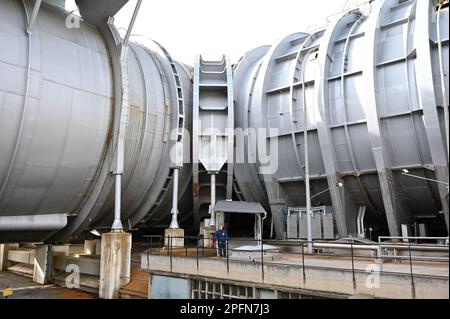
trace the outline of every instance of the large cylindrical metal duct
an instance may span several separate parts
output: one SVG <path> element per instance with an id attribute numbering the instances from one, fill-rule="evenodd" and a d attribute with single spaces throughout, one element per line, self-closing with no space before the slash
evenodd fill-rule
<path id="1" fill-rule="evenodd" d="M 62 241 L 87 229 L 111 225 L 114 206 L 114 167 L 119 123 L 125 123 L 125 155 L 122 185 L 122 221 L 126 229 L 146 222 L 160 227 L 170 223 L 172 173 L 170 152 L 176 138 L 174 133 L 189 129 L 190 108 L 183 106 L 191 104 L 191 76 L 186 67 L 174 61 L 163 47 L 153 41 L 146 46 L 130 42 L 125 62 L 120 60 L 120 38 L 112 24 L 99 28 L 80 20 L 79 27 L 66 25 L 67 13 L 57 8 L 42 4 L 32 31 L 27 34 L 27 20 L 33 10 L 33 1 L 1 0 L 0 5 L 0 217 L 22 216 L 18 221 L 27 219 L 23 216 L 65 214 L 68 219 L 66 227 L 44 232 L 21 228 L 22 232 L 0 230 L 0 241 Z M 190 184 L 191 173 L 189 167 L 180 171 L 180 200 Z M 119 102 L 126 95 L 129 105 L 125 119 Z M 187 203 L 181 207 L 180 220 L 186 219 L 191 210 Z"/>
<path id="2" fill-rule="evenodd" d="M 413 174 L 448 183 L 448 144 L 446 140 L 448 104 L 448 5 L 440 6 L 428 0 L 413 1 L 375 0 L 368 11 L 354 10 L 343 14 L 328 26 L 309 33 L 293 33 L 271 47 L 261 47 L 250 52 L 239 61 L 235 74 L 236 108 L 236 127 L 274 129 L 278 132 L 267 132 L 265 138 L 278 138 L 278 151 L 271 155 L 272 163 L 278 162 L 278 170 L 261 176 L 259 160 L 242 174 L 236 174 L 236 179 L 242 192 L 249 198 L 264 201 L 263 191 L 266 190 L 278 237 L 283 237 L 284 229 L 283 209 L 287 206 L 305 206 L 305 175 L 304 132 L 308 131 L 309 163 L 312 195 L 325 191 L 312 199 L 314 206 L 332 205 L 338 233 L 341 237 L 356 233 L 357 212 L 361 205 L 367 208 L 365 225 L 373 227 L 381 234 L 401 235 L 401 225 L 426 221 L 432 230 L 444 235 L 448 229 L 448 187 L 442 184 L 401 175 L 402 169 L 407 169 Z"/>

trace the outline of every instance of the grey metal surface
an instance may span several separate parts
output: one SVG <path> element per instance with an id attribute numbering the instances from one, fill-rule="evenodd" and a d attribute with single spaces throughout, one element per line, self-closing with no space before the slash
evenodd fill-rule
<path id="1" fill-rule="evenodd" d="M 239 74 L 234 85 L 241 90 L 236 97 L 236 110 L 248 109 L 247 115 L 237 110 L 238 123 L 248 123 L 249 127 L 278 128 L 279 164 L 277 173 L 263 176 L 277 235 L 280 239 L 285 231 L 281 206 L 305 206 L 303 129 L 305 125 L 303 119 L 305 107 L 309 116 L 307 121 L 311 183 L 311 196 L 330 186 L 330 192 L 315 197 L 312 204 L 332 205 L 338 233 L 341 237 L 356 233 L 356 217 L 359 206 L 367 206 L 365 225 L 375 227 L 378 233 L 397 235 L 403 223 L 412 223 L 423 214 L 433 218 L 442 232 L 448 231 L 448 190 L 445 186 L 414 179 L 407 180 L 400 173 L 401 168 L 409 168 L 416 175 L 448 181 L 448 164 L 443 103 L 448 97 L 448 90 L 442 90 L 441 74 L 444 73 L 444 86 L 448 87 L 448 63 L 439 68 L 438 50 L 444 56 L 448 56 L 448 24 L 448 6 L 440 8 L 440 26 L 436 25 L 438 8 L 430 1 L 415 1 L 382 0 L 373 2 L 370 12 L 355 10 L 342 14 L 325 29 L 314 30 L 311 34 L 298 33 L 288 36 L 264 52 L 259 48 L 240 61 L 247 75 Z M 245 184 L 250 177 L 236 175 L 237 184 Z M 337 182 L 343 182 L 344 187 L 336 187 Z M 436 29 L 440 30 L 438 43 Z M 262 176 L 254 175 L 254 181 Z"/>
<path id="2" fill-rule="evenodd" d="M 52 231 L 59 230 L 66 226 L 67 222 L 67 214 L 43 214 L 41 215 L 13 216 L 0 216 L 0 231 L 41 231 L 43 230 L 48 231 Z"/>
<path id="3" fill-rule="evenodd" d="M 338 234 L 342 237 L 357 233 L 358 207 L 366 206 L 364 227 L 373 227 L 377 234 L 399 235 L 402 224 L 422 223 L 423 216 L 435 221 L 433 227 L 441 232 L 448 231 L 448 189 L 445 185 L 403 176 L 400 169 L 407 168 L 414 175 L 448 182 L 448 57 L 449 53 L 448 6 L 435 6 L 431 0 L 379 0 L 373 2 L 370 12 L 355 10 L 342 14 L 326 28 L 286 36 L 275 45 L 256 48 L 245 55 L 234 67 L 234 84 L 230 61 L 225 59 L 216 65 L 199 60 L 204 72 L 196 79 L 198 87 L 192 90 L 191 73 L 157 43 L 131 37 L 128 56 L 124 59 L 122 41 L 110 18 L 128 1 L 77 1 L 85 21 L 80 21 L 80 28 L 68 29 L 64 23 L 67 13 L 44 2 L 1 0 L 0 5 L 0 218 L 4 227 L 15 216 L 67 216 L 67 225 L 60 230 L 55 226 L 52 231 L 37 230 L 19 234 L 11 230 L 0 232 L 0 241 L 62 241 L 96 227 L 111 226 L 114 206 L 114 173 L 121 173 L 121 209 L 124 228 L 169 226 L 174 165 L 170 156 L 171 149 L 199 119 L 201 128 L 217 128 L 226 159 L 208 167 L 208 152 L 201 154 L 197 145 L 207 145 L 209 136 L 193 133 L 193 166 L 185 163 L 179 174 L 180 223 L 186 222 L 191 216 L 193 193 L 195 226 L 210 200 L 208 171 L 216 173 L 217 198 L 258 202 L 271 212 L 277 236 L 282 238 L 286 232 L 283 208 L 305 206 L 305 154 L 304 131 L 307 126 L 311 185 L 314 206 L 331 205 Z M 233 140 L 225 129 L 235 127 L 243 129 L 277 128 L 279 133 L 267 133 L 266 140 L 278 138 L 278 171 L 261 175 L 261 161 L 250 162 L 248 147 L 256 146 L 253 139 L 244 139 L 244 154 L 233 154 Z M 247 161 L 235 165 L 229 160 L 236 155 L 243 155 Z M 123 140 L 123 171 L 116 156 L 120 152 Z M 191 152 L 186 142 L 182 149 L 186 158 Z M 329 227 L 322 224 L 324 235 L 331 236 Z M 33 227 L 19 218 L 21 227 Z M 305 232 L 300 219 L 300 233 Z"/>
<path id="4" fill-rule="evenodd" d="M 103 23 L 97 28 L 81 21 L 80 28 L 68 29 L 65 25 L 65 16 L 60 10 L 41 5 L 31 36 L 26 33 L 26 14 L 21 1 L 6 0 L 0 2 L 0 184 L 3 190 L 0 196 L 0 216 L 13 216 L 55 214 L 69 215 L 67 226 L 58 232 L 31 232 L 26 235 L 12 232 L 0 232 L 0 241 L 29 240 L 35 241 L 48 240 L 63 241 L 87 229 L 111 225 L 114 205 L 113 172 L 115 168 L 114 156 L 117 146 L 122 99 L 128 97 L 130 107 L 124 127 L 125 155 L 122 188 L 122 218 L 125 228 L 149 224 L 161 226 L 170 222 L 171 169 L 170 150 L 176 139 L 170 136 L 172 129 L 179 132 L 190 127 L 190 122 L 184 121 L 180 129 L 179 89 L 186 103 L 191 103 L 191 75 L 185 67 L 173 61 L 160 45 L 150 42 L 145 46 L 130 42 L 129 53 L 125 65 L 120 63 L 121 40 L 112 24 Z M 187 168 L 180 171 L 180 199 L 189 187 L 191 171 Z M 191 209 L 188 201 L 181 213 L 183 222 L 189 217 Z M 28 14 L 32 12 L 32 3 L 25 2 Z M 176 65 L 179 84 L 175 84 L 174 65 Z M 185 117 L 191 116 L 188 109 Z"/>

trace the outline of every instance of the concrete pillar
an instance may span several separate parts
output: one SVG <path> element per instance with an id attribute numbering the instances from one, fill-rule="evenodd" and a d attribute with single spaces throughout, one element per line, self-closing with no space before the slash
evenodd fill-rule
<path id="1" fill-rule="evenodd" d="M 36 245 L 35 256 L 34 260 L 33 281 L 40 284 L 46 284 L 52 282 L 53 258 L 53 250 L 51 245 L 42 244 L 44 245 Z"/>
<path id="2" fill-rule="evenodd" d="M 101 240 L 100 276 L 99 291 L 99 297 L 105 299 L 114 299 L 118 298 L 118 290 L 129 283 L 131 271 L 131 256 L 132 238 L 131 234 L 123 232 L 114 232 L 110 233 L 103 233 Z"/>
<path id="3" fill-rule="evenodd" d="M 102 240 L 98 239 L 93 240 L 95 241 L 95 255 L 96 255 L 100 256 L 101 254 L 101 241 Z"/>
<path id="4" fill-rule="evenodd" d="M 96 244 L 95 240 L 85 240 L 84 243 L 84 254 L 87 255 L 94 255 L 96 251 Z"/>
<path id="5" fill-rule="evenodd" d="M 18 250 L 19 248 L 19 244 L 0 244 L 0 272 L 7 270 L 8 266 L 9 266 L 8 257 L 8 252 L 11 250 Z"/>
<path id="6" fill-rule="evenodd" d="M 169 243 L 172 247 L 184 247 L 184 229 L 176 228 L 178 229 L 173 229 L 167 228 L 169 229 L 165 229 L 165 239 L 164 243 L 165 247 L 169 247 Z"/>

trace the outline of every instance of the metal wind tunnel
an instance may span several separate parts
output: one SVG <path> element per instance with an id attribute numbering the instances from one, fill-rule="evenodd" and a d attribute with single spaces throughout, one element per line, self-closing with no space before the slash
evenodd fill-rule
<path id="1" fill-rule="evenodd" d="M 0 242 L 62 242 L 93 229 L 133 230 L 143 228 L 176 228 L 197 229 L 203 218 L 212 220 L 211 225 L 227 222 L 213 212 L 216 200 L 258 202 L 270 213 L 265 226 L 272 222 L 277 238 L 290 237 L 290 228 L 298 230 L 295 238 L 305 238 L 301 221 L 305 216 L 328 233 L 314 238 L 331 239 L 350 236 L 404 235 L 405 231 L 438 236 L 448 233 L 448 137 L 449 126 L 448 91 L 449 24 L 448 1 L 414 0 L 378 0 L 336 16 L 329 25 L 309 33 L 293 33 L 271 46 L 263 46 L 250 51 L 233 66 L 226 56 L 220 61 L 205 61 L 199 57 L 193 69 L 178 62 L 157 42 L 131 36 L 131 30 L 142 0 L 138 1 L 126 35 L 122 37 L 113 24 L 113 17 L 127 0 L 76 0 L 81 16 L 68 26 L 68 12 L 54 4 L 65 1 L 0 0 Z M 263 145 L 277 141 L 278 149 L 264 153 L 255 133 L 265 131 Z M 243 132 L 243 140 L 230 134 L 234 128 Z M 266 170 L 267 160 L 278 167 Z"/>
<path id="2" fill-rule="evenodd" d="M 269 203 L 278 237 L 282 237 L 286 230 L 286 215 L 289 207 L 308 207 L 305 198 L 311 198 L 311 206 L 332 206 L 337 231 L 340 237 L 351 235 L 366 236 L 364 228 L 372 228 L 376 234 L 402 235 L 401 228 L 424 223 L 430 232 L 446 234 L 448 229 L 448 112 L 448 2 L 386 0 L 373 2 L 365 12 L 358 9 L 346 12 L 325 28 L 309 33 L 296 33 L 289 35 L 273 46 L 260 47 L 246 54 L 235 67 L 235 126 L 245 128 L 275 128 L 279 132 L 267 134 L 267 139 L 278 138 L 278 170 L 273 174 L 259 175 L 259 165 L 236 165 L 237 184 L 248 199 Z M 403 176 L 402 169 L 424 178 L 437 179 L 440 183 Z M 266 202 L 264 189 L 269 197 Z"/>
<path id="3" fill-rule="evenodd" d="M 104 17 L 96 12 L 102 1 L 77 1 L 84 18 L 77 27 L 67 28 L 67 13 L 57 7 L 38 1 L 1 0 L 0 8 L 0 241 L 61 241 L 92 228 L 112 225 L 115 202 L 115 176 L 120 175 L 119 202 L 123 227 L 129 229 L 147 223 L 164 225 L 170 223 L 173 166 L 170 155 L 171 148 L 192 124 L 184 118 L 190 118 L 191 92 L 191 73 L 185 66 L 173 60 L 167 51 L 157 43 L 149 41 L 147 46 L 132 42 L 124 43 L 108 16 L 113 15 L 126 1 L 118 6 L 116 0 L 110 3 Z M 179 174 L 180 199 L 190 185 L 191 171 L 186 165 Z M 33 26 L 29 26 L 36 8 L 38 12 Z M 190 209 L 181 216 L 189 217 Z"/>

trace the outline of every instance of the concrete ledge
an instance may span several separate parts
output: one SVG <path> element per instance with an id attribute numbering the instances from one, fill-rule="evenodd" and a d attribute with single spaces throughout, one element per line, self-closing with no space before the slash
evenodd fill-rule
<path id="1" fill-rule="evenodd" d="M 80 284 L 79 288 L 74 288 L 74 289 L 91 293 L 98 295 L 99 283 L 99 278 L 98 276 L 94 276 L 82 274 L 80 274 Z M 69 274 L 70 273 L 61 273 L 54 276 L 54 280 L 57 285 L 66 287 L 66 279 Z"/>
<path id="2" fill-rule="evenodd" d="M 228 274 L 226 260 L 217 258 L 199 259 L 198 269 L 196 258 L 188 257 L 173 257 L 172 258 L 172 273 L 187 274 L 222 279 L 241 281 L 252 283 L 261 283 L 300 289 L 350 295 L 367 295 L 379 298 L 386 298 L 409 299 L 413 298 L 422 299 L 449 299 L 449 283 L 448 278 L 419 275 L 414 278 L 415 292 L 414 297 L 410 274 L 398 274 L 382 272 L 379 277 L 379 288 L 371 288 L 373 273 L 359 270 L 355 271 L 355 285 L 353 284 L 352 271 L 345 269 L 336 269 L 313 267 L 305 267 L 306 275 L 303 279 L 303 271 L 301 266 L 271 263 L 264 264 L 264 281 L 262 277 L 261 264 L 259 263 L 229 260 L 229 270 Z M 141 268 L 153 271 L 170 271 L 170 258 L 166 256 L 148 255 L 144 253 L 141 257 Z"/>
<path id="3" fill-rule="evenodd" d="M 8 270 L 9 271 L 16 274 L 31 278 L 33 278 L 34 274 L 34 267 L 33 265 L 25 264 L 19 264 L 21 263 L 14 265 L 9 267 Z"/>
<path id="4" fill-rule="evenodd" d="M 32 265 L 34 265 L 35 255 L 35 251 L 33 250 L 14 250 L 8 252 L 8 261 L 10 261 L 27 264 Z"/>
<path id="5" fill-rule="evenodd" d="M 68 256 L 54 256 L 54 262 L 53 267 L 57 270 L 66 271 L 67 265 L 74 265 L 78 266 L 81 274 L 96 276 L 100 276 L 100 258 L 87 258 L 79 257 L 79 258 Z"/>

